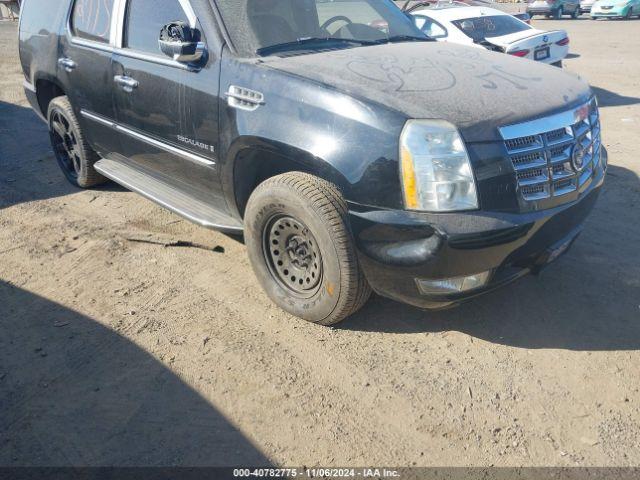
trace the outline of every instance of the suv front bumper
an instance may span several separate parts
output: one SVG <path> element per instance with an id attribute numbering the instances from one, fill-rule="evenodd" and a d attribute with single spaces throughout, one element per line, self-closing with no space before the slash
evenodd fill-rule
<path id="1" fill-rule="evenodd" d="M 443 308 L 465 301 L 498 288 L 530 273 L 536 273 L 567 251 L 582 230 L 584 222 L 594 206 L 604 181 L 606 168 L 600 167 L 589 186 L 576 201 L 552 209 L 520 214 L 485 212 L 442 214 L 426 214 L 415 212 L 392 210 L 371 210 L 351 205 L 350 219 L 361 266 L 370 285 L 380 295 L 422 308 L 434 309 Z M 418 280 L 435 280 L 465 277 L 490 271 L 488 281 L 481 287 L 463 292 L 424 294 L 418 286 Z M 607 165 L 606 151 L 603 147 L 603 165 Z"/>

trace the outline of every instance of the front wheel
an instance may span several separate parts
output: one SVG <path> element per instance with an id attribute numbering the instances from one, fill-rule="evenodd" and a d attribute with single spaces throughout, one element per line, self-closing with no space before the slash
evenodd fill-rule
<path id="1" fill-rule="evenodd" d="M 349 228 L 346 203 L 337 188 L 332 184 L 315 176 L 298 172 L 291 172 L 270 179 L 259 185 L 250 198 L 245 214 L 245 239 L 250 260 L 256 275 L 264 290 L 277 305 L 288 312 L 305 320 L 322 325 L 334 325 L 359 310 L 369 298 L 371 291 L 359 265 L 352 235 Z"/>
<path id="2" fill-rule="evenodd" d="M 553 14 L 553 19 L 557 20 L 561 19 L 564 14 L 563 7 L 559 7 Z"/>

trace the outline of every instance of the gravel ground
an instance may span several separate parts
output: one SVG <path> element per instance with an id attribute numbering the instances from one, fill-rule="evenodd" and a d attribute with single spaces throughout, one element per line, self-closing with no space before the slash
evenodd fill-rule
<path id="1" fill-rule="evenodd" d="M 361 312 L 335 329 L 312 326 L 289 316 L 271 305 L 253 277 L 243 245 L 230 237 L 200 229 L 116 186 L 81 192 L 66 184 L 51 154 L 45 128 L 26 106 L 16 52 L 16 24 L 0 22 L 0 332 L 0 465 L 219 465 L 242 464 L 313 465 L 640 466 L 640 168 L 637 151 L 640 111 L 640 21 L 535 21 L 541 28 L 569 30 L 573 52 L 565 67 L 589 79 L 599 96 L 611 165 L 606 188 L 583 234 L 571 252 L 537 278 L 530 278 L 449 312 L 428 313 L 376 297 Z M 182 241 L 192 242 L 193 248 L 180 247 Z"/>

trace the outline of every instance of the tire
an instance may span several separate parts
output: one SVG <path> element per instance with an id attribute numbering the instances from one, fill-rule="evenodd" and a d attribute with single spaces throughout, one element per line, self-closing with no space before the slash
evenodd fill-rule
<path id="1" fill-rule="evenodd" d="M 572 12 L 571 18 L 574 19 L 578 19 L 580 17 L 581 13 L 578 6 L 578 9 L 577 7 L 573 13 Z"/>
<path id="2" fill-rule="evenodd" d="M 553 19 L 558 20 L 560 20 L 564 14 L 563 8 L 561 5 L 553 14 Z"/>
<path id="3" fill-rule="evenodd" d="M 359 266 L 352 235 L 349 228 L 346 203 L 336 186 L 322 179 L 302 172 L 291 172 L 267 180 L 256 188 L 249 200 L 245 214 L 245 239 L 251 264 L 260 283 L 267 294 L 280 308 L 307 321 L 323 325 L 334 325 L 359 310 L 369 299 L 371 290 Z"/>
<path id="4" fill-rule="evenodd" d="M 49 105 L 47 115 L 51 143 L 58 163 L 68 181 L 79 188 L 89 188 L 106 182 L 107 180 L 94 169 L 94 164 L 99 160 L 99 156 L 93 151 L 84 138 L 82 131 L 67 96 L 62 96 L 53 99 Z"/>

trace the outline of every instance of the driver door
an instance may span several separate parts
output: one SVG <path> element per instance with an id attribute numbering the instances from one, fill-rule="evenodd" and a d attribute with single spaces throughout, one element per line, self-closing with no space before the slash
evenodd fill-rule
<path id="1" fill-rule="evenodd" d="M 184 5 L 189 6 L 185 0 L 127 0 L 124 15 L 122 45 L 115 53 L 113 59 L 113 79 L 115 86 L 115 106 L 121 139 L 123 155 L 139 167 L 158 176 L 178 189 L 204 200 L 213 207 L 219 207 L 223 205 L 216 165 L 215 153 L 218 133 L 217 122 L 217 108 L 218 77 L 215 61 L 196 69 L 176 61 L 160 52 L 159 37 L 162 27 L 169 23 L 178 21 L 197 27 L 195 13 L 189 8 L 185 11 Z M 208 115 L 216 119 L 213 127 L 208 130 L 206 140 L 196 140 L 196 132 L 189 114 L 195 110 L 194 101 L 208 106 Z M 206 83 L 208 88 L 198 98 L 192 94 L 191 86 Z M 212 91 L 213 99 L 207 95 Z"/>

